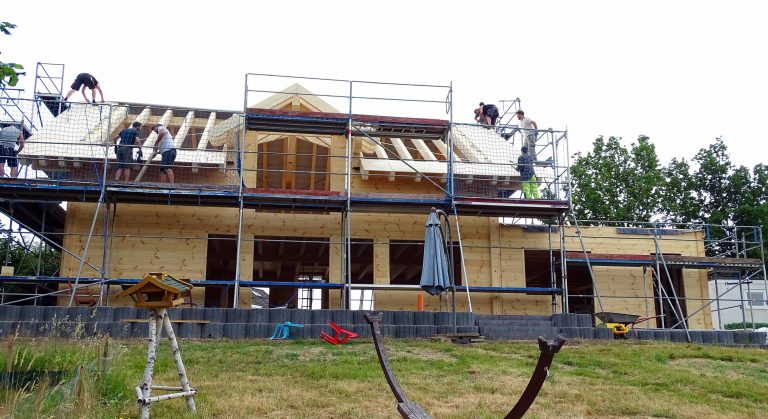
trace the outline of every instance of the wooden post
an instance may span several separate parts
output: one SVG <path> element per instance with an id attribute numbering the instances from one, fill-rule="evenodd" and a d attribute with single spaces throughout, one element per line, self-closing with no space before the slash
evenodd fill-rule
<path id="1" fill-rule="evenodd" d="M 40 414 L 42 410 L 43 402 L 44 401 L 48 384 L 48 379 L 44 379 L 39 382 L 35 403 L 35 417 L 41 417 Z"/>
<path id="2" fill-rule="evenodd" d="M 101 349 L 99 356 L 99 373 L 100 377 L 106 374 L 107 363 L 109 352 L 109 336 L 105 335 L 103 343 L 103 347 Z"/>
<path id="3" fill-rule="evenodd" d="M 78 417 L 81 414 L 84 408 L 85 403 L 84 398 L 84 387 L 85 383 L 84 374 L 84 366 L 80 364 L 78 377 L 76 385 L 76 389 L 75 393 L 76 397 L 75 404 L 76 402 L 76 411 Z"/>
<path id="4" fill-rule="evenodd" d="M 7 337 L 6 354 L 6 372 L 11 373 L 13 369 L 14 359 L 14 345 L 16 336 L 15 334 Z"/>
<path id="5" fill-rule="evenodd" d="M 157 155 L 157 151 L 154 151 L 151 155 L 145 162 L 142 168 L 139 173 L 135 178 L 135 182 L 140 182 L 143 177 L 155 156 Z"/>
<path id="6" fill-rule="evenodd" d="M 190 394 L 191 389 L 181 355 L 180 351 L 172 325 L 165 309 L 160 309 L 162 319 L 166 333 L 170 342 L 173 358 L 177 368 L 183 392 Z M 196 412 L 196 406 L 192 395 L 187 395 L 186 400 L 187 406 L 192 412 Z"/>

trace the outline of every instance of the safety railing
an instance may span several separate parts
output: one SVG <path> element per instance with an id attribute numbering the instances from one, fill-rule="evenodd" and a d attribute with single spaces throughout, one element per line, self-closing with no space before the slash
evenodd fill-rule
<path id="1" fill-rule="evenodd" d="M 158 188 L 209 190 L 236 189 L 240 181 L 240 147 L 243 130 L 243 117 L 238 113 L 173 108 L 131 104 L 103 104 L 61 103 L 65 110 L 58 116 L 40 128 L 16 147 L 20 179 L 50 182 L 57 185 L 101 185 Z M 135 122 L 141 123 L 136 141 L 130 144 L 120 138 L 120 133 Z M 164 129 L 153 130 L 155 124 L 162 124 Z M 43 104 L 40 109 L 48 111 Z M 165 138 L 158 140 L 161 133 Z"/>
<path id="2" fill-rule="evenodd" d="M 506 125 L 494 127 L 482 125 L 454 124 L 452 128 L 452 141 L 455 152 L 453 158 L 454 193 L 457 198 L 470 197 L 514 199 L 540 199 L 567 200 L 568 171 L 567 136 L 565 131 L 543 130 L 528 130 Z"/>

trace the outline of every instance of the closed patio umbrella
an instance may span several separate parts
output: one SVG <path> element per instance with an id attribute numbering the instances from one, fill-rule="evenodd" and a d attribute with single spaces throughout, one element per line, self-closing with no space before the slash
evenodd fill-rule
<path id="1" fill-rule="evenodd" d="M 449 238 L 446 242 L 440 219 L 440 215 L 444 216 L 447 221 L 447 215 L 443 212 L 433 208 L 428 218 L 426 225 L 424 247 L 424 253 L 420 286 L 428 293 L 433 296 L 438 295 L 447 290 L 452 290 L 452 323 L 456 333 L 455 310 L 455 289 L 453 281 L 452 262 L 452 252 L 447 251 L 447 243 L 451 243 L 450 223 L 446 223 Z"/>

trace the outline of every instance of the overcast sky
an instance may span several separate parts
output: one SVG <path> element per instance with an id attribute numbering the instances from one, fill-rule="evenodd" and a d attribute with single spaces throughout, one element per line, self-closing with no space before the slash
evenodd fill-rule
<path id="1" fill-rule="evenodd" d="M 767 133 L 762 125 L 768 113 L 767 5 L 759 1 L 505 1 L 493 2 L 363 1 L 201 2 L 140 0 L 131 2 L 27 1 L 6 5 L 0 20 L 18 24 L 11 37 L 0 36 L 0 60 L 23 63 L 29 74 L 20 85 L 31 98 L 36 61 L 65 64 L 65 91 L 78 72 L 91 72 L 100 82 L 107 100 L 238 110 L 243 109 L 244 73 L 252 72 L 408 83 L 454 84 L 454 121 L 472 122 L 472 110 L 479 101 L 492 102 L 520 97 L 525 112 L 543 128 L 568 129 L 571 151 L 587 151 L 596 136 L 621 136 L 627 145 L 641 134 L 651 137 L 664 164 L 673 157 L 690 157 L 722 135 L 734 163 L 750 166 L 765 161 Z M 263 88 L 280 90 L 290 83 L 282 81 Z"/>

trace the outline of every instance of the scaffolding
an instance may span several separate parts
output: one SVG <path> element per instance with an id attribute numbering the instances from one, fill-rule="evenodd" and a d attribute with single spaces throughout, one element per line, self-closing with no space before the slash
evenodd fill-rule
<path id="1" fill-rule="evenodd" d="M 643 317 L 656 317 L 656 327 L 688 330 L 690 319 L 703 312 L 714 312 L 717 318 L 724 308 L 721 304 L 734 304 L 740 310 L 744 329 L 755 328 L 755 320 L 766 300 L 749 298 L 749 285 L 759 283 L 762 289 L 768 289 L 768 281 L 765 274 L 764 244 L 761 228 L 753 226 L 625 222 L 583 221 L 572 220 L 574 227 L 564 237 L 578 240 L 581 249 L 563 252 L 564 267 L 586 267 L 592 292 L 571 292 L 564 286 L 565 301 L 584 299 L 598 302 L 601 311 L 610 311 L 603 305 L 616 306 L 615 301 L 641 301 L 644 306 L 634 305 Z M 625 293 L 601 294 L 593 271 L 594 267 L 630 269 L 642 273 L 644 295 Z M 700 271 L 705 275 L 709 284 L 707 291 L 692 290 L 685 280 L 699 276 Z M 636 248 L 635 252 L 598 253 L 590 250 L 592 243 L 599 243 L 615 249 Z M 694 244 L 698 249 L 696 255 L 682 254 L 681 249 Z M 598 229 L 584 235 L 579 225 L 586 224 Z M 725 289 L 721 289 L 718 281 L 725 278 L 730 281 Z M 738 288 L 737 298 L 727 295 Z M 615 230 L 615 234 L 606 234 L 606 229 Z M 711 327 L 722 328 L 723 324 L 719 322 Z M 747 287 L 747 294 L 742 292 L 743 287 Z M 699 295 L 686 295 L 693 291 Z M 641 242 L 647 243 L 644 249 Z"/>
<path id="2" fill-rule="evenodd" d="M 342 309 L 363 308 L 374 291 L 415 292 L 413 267 L 397 259 L 412 259 L 420 252 L 415 233 L 384 240 L 360 237 L 366 223 L 393 217 L 410 217 L 437 208 L 452 216 L 457 235 L 457 291 L 466 294 L 465 309 L 472 311 L 471 292 L 487 296 L 488 304 L 503 305 L 504 294 L 535 299 L 534 307 L 544 296 L 551 312 L 572 312 L 571 302 L 581 299 L 603 302 L 623 296 L 600 294 L 591 266 L 642 266 L 652 268 L 658 296 L 643 297 L 687 326 L 680 306 L 697 298 L 675 295 L 668 285 L 670 267 L 739 270 L 744 284 L 765 276 L 763 263 L 746 257 L 762 239 L 736 234 L 742 261 L 733 266 L 727 253 L 700 260 L 678 259 L 666 253 L 666 225 L 647 226 L 644 235 L 656 248 L 643 260 L 610 255 L 604 259 L 587 250 L 592 237 L 573 231 L 569 215 L 569 153 L 566 131 L 540 130 L 529 132 L 510 123 L 493 127 L 453 122 L 453 85 L 408 84 L 262 74 L 245 75 L 243 111 L 192 109 L 134 103 L 72 104 L 38 128 L 19 157 L 24 168 L 19 179 L 0 179 L 2 209 L 17 227 L 6 232 L 9 239 L 23 231 L 61 252 L 68 275 L 0 275 L 6 284 L 49 284 L 47 290 L 12 296 L 15 304 L 55 296 L 60 304 L 77 305 L 80 291 L 97 289 L 82 299 L 108 305 L 111 288 L 137 283 L 138 278 L 109 274 L 128 264 L 112 249 L 129 247 L 139 253 L 149 242 L 182 243 L 193 252 L 205 246 L 235 255 L 232 259 L 207 261 L 224 265 L 216 275 L 194 270 L 182 272 L 196 286 L 219 291 L 206 294 L 205 306 L 238 307 L 243 299 L 240 290 L 270 290 L 266 303 L 275 306 L 328 306 L 332 294 Z M 548 266 L 542 279 L 508 281 L 502 272 L 492 274 L 499 278 L 471 284 L 486 273 L 471 272 L 464 261 L 481 251 L 491 254 L 489 262 L 498 272 L 502 260 L 527 250 L 505 238 L 501 223 L 491 228 L 491 240 L 483 245 L 471 231 L 466 236 L 461 227 L 497 217 L 526 221 L 522 231 L 546 236 L 541 263 Z M 139 221 L 159 216 L 151 208 L 174 205 L 180 217 L 199 217 L 199 223 L 208 222 L 194 208 L 218 208 L 222 224 L 202 236 L 182 227 L 161 231 L 156 222 L 145 227 Z M 133 121 L 142 122 L 143 145 L 131 151 L 147 159 L 133 164 L 130 181 L 112 181 L 119 163 L 114 138 Z M 534 169 L 544 199 L 527 199 L 520 194 L 521 180 L 515 169 L 524 140 L 533 134 L 539 147 Z M 157 135 L 150 128 L 159 122 L 172 130 L 177 157 L 169 164 L 153 153 Z M 324 222 L 317 234 L 298 237 L 288 224 L 295 214 L 311 214 Z M 50 107 L 61 94 L 61 84 L 30 101 L 14 98 L 18 107 L 53 113 Z M 593 292 L 569 292 L 569 268 L 587 264 Z M 376 282 L 373 259 L 388 256 L 387 283 Z M 719 239 L 709 240 L 717 251 L 725 252 L 727 240 L 703 226 L 686 226 Z M 176 176 L 175 184 L 161 183 L 160 168 L 170 168 Z M 71 202 L 66 221 L 83 228 L 67 230 L 59 202 Z M 282 225 L 260 234 L 253 233 L 256 223 Z M 508 114 L 521 107 L 519 98 L 502 105 Z M 662 327 L 680 327 L 664 318 Z M 305 252 L 317 255 L 311 260 L 300 259 Z M 138 223 L 135 232 L 125 227 L 132 222 Z M 136 180 L 138 170 L 147 174 Z M 243 258 L 252 251 L 253 261 Z M 173 266 L 168 260 L 157 264 Z"/>

